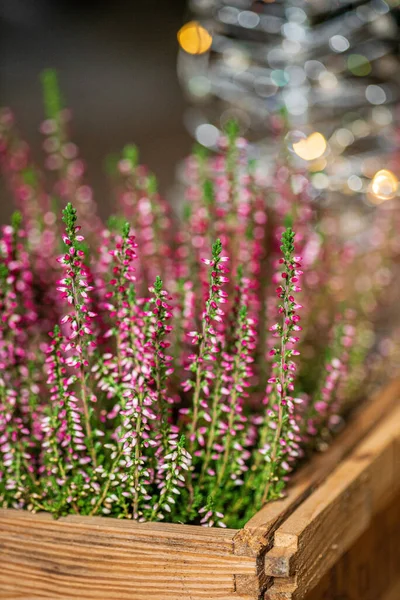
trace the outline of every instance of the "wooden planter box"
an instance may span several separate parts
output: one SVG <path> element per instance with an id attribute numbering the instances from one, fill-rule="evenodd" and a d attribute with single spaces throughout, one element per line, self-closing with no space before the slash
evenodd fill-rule
<path id="1" fill-rule="evenodd" d="M 358 600 L 400 600 L 400 594 L 400 442 L 400 382 L 394 382 L 362 407 L 326 453 L 318 455 L 295 476 L 285 499 L 264 507 L 240 530 L 206 529 L 201 527 L 169 524 L 140 524 L 101 517 L 82 517 L 72 516 L 55 521 L 50 515 L 0 509 L 0 600 L 73 600 L 245 600 L 263 598 L 267 600 Z"/>

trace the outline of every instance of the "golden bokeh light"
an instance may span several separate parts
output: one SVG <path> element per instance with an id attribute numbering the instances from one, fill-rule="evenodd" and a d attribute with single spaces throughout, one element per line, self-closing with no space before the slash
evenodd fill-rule
<path id="1" fill-rule="evenodd" d="M 370 192 L 378 203 L 388 200 L 393 199 L 397 192 L 399 183 L 397 178 L 395 174 L 389 170 L 383 169 L 377 172 L 374 176 L 371 182 L 370 188 Z"/>
<path id="2" fill-rule="evenodd" d="M 177 36 L 179 44 L 184 51 L 190 54 L 195 55 L 203 54 L 209 50 L 212 44 L 212 36 L 198 21 L 191 21 L 184 25 L 178 32 Z"/>
<path id="3" fill-rule="evenodd" d="M 298 156 L 304 160 L 311 161 L 315 160 L 321 157 L 325 152 L 327 147 L 327 143 L 325 138 L 322 134 L 318 132 L 314 132 L 309 136 L 305 139 L 293 144 L 293 150 Z"/>

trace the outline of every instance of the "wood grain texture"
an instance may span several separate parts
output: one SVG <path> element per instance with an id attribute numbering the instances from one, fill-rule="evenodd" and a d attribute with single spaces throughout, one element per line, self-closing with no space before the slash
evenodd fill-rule
<path id="1" fill-rule="evenodd" d="M 7 600 L 18 598 L 30 599 L 73 600 L 144 600 L 164 598 L 168 600 L 188 599 L 197 600 L 216 598 L 223 600 L 241 599 L 235 591 L 235 574 L 251 575 L 255 573 L 255 561 L 248 557 L 238 557 L 233 554 L 233 542 L 234 530 L 206 529 L 201 527 L 161 524 L 139 524 L 111 519 L 72 516 L 56 521 L 46 514 L 32 515 L 25 512 L 2 510 L 0 514 L 0 599 Z"/>
<path id="2" fill-rule="evenodd" d="M 363 533 L 353 545 L 321 580 L 311 593 L 307 595 L 306 600 L 400 600 L 400 495 L 398 495 L 374 517 L 367 531 Z"/>
<path id="3" fill-rule="evenodd" d="M 382 600 L 399 600 L 400 598 L 400 578 L 399 578 L 394 586 L 389 591 L 385 596 L 380 599 Z"/>
<path id="4" fill-rule="evenodd" d="M 321 486 L 276 530 L 274 538 L 274 546 L 265 559 L 266 574 L 274 577 L 273 583 L 264 597 L 269 600 L 302 600 L 371 524 L 374 516 L 400 491 L 400 406 L 388 418 L 361 443 L 347 459 L 343 461 Z"/>

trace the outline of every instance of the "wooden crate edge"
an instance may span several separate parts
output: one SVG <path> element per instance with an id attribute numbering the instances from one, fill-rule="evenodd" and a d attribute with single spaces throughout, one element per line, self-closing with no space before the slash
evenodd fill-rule
<path id="1" fill-rule="evenodd" d="M 400 490 L 400 405 L 396 410 L 388 417 L 361 442 L 344 462 L 340 464 L 321 486 L 276 530 L 272 549 L 265 556 L 265 573 L 272 583 L 265 595 L 265 600 L 302 600 L 368 527 L 372 519 Z"/>
<path id="2" fill-rule="evenodd" d="M 104 518 L 72 516 L 57 520 L 46 514 L 33 514 L 22 511 L 0 510 L 0 600 L 9 600 L 13 598 L 65 600 L 83 597 L 87 600 L 151 600 L 161 597 L 171 600 L 217 598 L 221 600 L 249 600 L 249 594 L 240 594 L 236 588 L 236 577 L 248 578 L 249 582 L 257 580 L 255 558 L 235 555 L 233 541 L 236 530 L 215 529 L 181 525 L 154 523 L 143 524 Z"/>

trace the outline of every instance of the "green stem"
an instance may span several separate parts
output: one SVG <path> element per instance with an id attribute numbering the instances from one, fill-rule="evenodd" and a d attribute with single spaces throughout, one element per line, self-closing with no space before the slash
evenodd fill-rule
<path id="1" fill-rule="evenodd" d="M 90 415 L 88 405 L 87 396 L 87 392 L 86 379 L 83 367 L 81 367 L 80 371 L 81 389 L 82 393 L 81 395 L 84 413 L 84 417 L 86 433 L 88 442 L 88 448 L 93 462 L 93 466 L 97 468 L 97 461 L 93 443 L 92 431 L 90 421 Z"/>
<path id="2" fill-rule="evenodd" d="M 199 354 L 197 359 L 196 370 L 196 376 L 193 397 L 193 415 L 190 430 L 190 440 L 189 453 L 192 454 L 194 447 L 194 438 L 197 426 L 198 418 L 201 387 L 202 361 L 203 361 L 206 345 L 205 337 L 206 331 L 206 323 L 207 322 L 203 321 L 202 329 L 202 333 L 201 335 L 202 339 L 199 350 Z"/>
<path id="3" fill-rule="evenodd" d="M 139 403 L 140 411 L 137 418 L 135 431 L 136 433 L 135 458 L 134 461 L 135 465 L 134 474 L 134 496 L 133 511 L 133 515 L 137 514 L 139 505 L 139 489 L 138 491 L 140 476 L 140 468 L 139 463 L 140 459 L 140 455 L 142 444 L 141 434 L 142 420 L 142 411 L 141 411 L 144 398 L 144 394 L 142 391 L 139 395 Z"/>
<path id="4" fill-rule="evenodd" d="M 240 354 L 239 356 L 239 349 L 235 359 L 235 365 L 234 363 L 235 374 L 233 384 L 233 388 L 230 403 L 231 410 L 229 415 L 228 424 L 228 431 L 225 444 L 225 449 L 221 468 L 219 470 L 217 482 L 220 486 L 223 480 L 228 463 L 231 449 L 232 434 L 231 432 L 233 427 L 235 415 L 235 410 L 234 410 L 237 400 L 237 394 L 236 385 L 238 384 L 239 372 Z"/>
<path id="5" fill-rule="evenodd" d="M 215 389 L 213 397 L 212 408 L 211 425 L 207 442 L 206 450 L 206 454 L 204 459 L 200 476 L 199 481 L 200 488 L 204 480 L 205 474 L 209 465 L 211 457 L 212 450 L 216 435 L 217 421 L 219 413 L 218 408 L 221 396 L 220 392 L 221 386 L 221 369 L 219 365 L 216 377 L 217 381 L 216 389 Z"/>
<path id="6" fill-rule="evenodd" d="M 85 358 L 86 350 L 82 358 L 80 370 L 81 396 L 84 414 L 84 424 L 86 433 L 88 448 L 90 454 L 93 462 L 93 466 L 97 468 L 97 461 L 93 443 L 92 430 L 90 422 L 90 414 L 88 406 L 88 393 L 85 372 L 83 364 L 83 359 Z M 76 321 L 79 332 L 81 330 L 82 324 L 78 310 L 79 303 L 78 294 L 76 288 L 75 280 L 73 278 L 72 283 L 72 287 L 74 300 Z"/>
<path id="7" fill-rule="evenodd" d="M 108 479 L 105 485 L 102 493 L 99 499 L 94 507 L 90 513 L 90 516 L 94 516 L 97 512 L 101 506 L 107 494 L 111 484 L 111 476 L 114 472 L 117 467 L 123 451 L 123 446 L 120 450 L 117 455 L 114 461 L 110 470 Z"/>
<path id="8" fill-rule="evenodd" d="M 262 497 L 261 502 L 262 506 L 266 502 L 272 483 L 276 467 L 276 461 L 280 439 L 283 427 L 283 409 L 282 402 L 284 395 L 286 392 L 286 380 L 284 367 L 286 359 L 286 344 L 287 330 L 286 319 L 289 310 L 287 301 L 288 297 L 288 284 L 286 284 L 284 294 L 284 308 L 281 340 L 280 361 L 280 378 L 281 390 L 278 399 L 278 421 L 272 446 L 271 459 L 269 466 L 268 479 Z"/>

